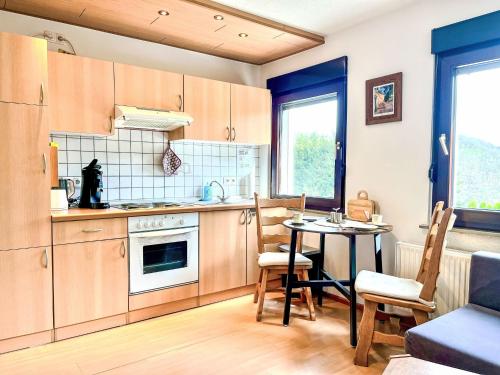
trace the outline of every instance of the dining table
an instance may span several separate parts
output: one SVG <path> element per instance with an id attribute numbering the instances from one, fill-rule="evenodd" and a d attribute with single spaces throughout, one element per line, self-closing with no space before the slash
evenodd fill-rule
<path id="1" fill-rule="evenodd" d="M 339 224 L 330 223 L 327 218 L 320 218 L 314 221 L 305 220 L 300 223 L 295 223 L 291 220 L 284 220 L 283 225 L 291 231 L 291 236 L 288 268 L 286 278 L 286 293 L 283 320 L 283 326 L 289 326 L 291 302 L 293 288 L 310 287 L 318 291 L 318 306 L 322 305 L 323 287 L 334 287 L 349 301 L 350 309 L 350 343 L 354 348 L 357 344 L 356 293 L 354 288 L 356 279 L 356 242 L 357 236 L 373 236 L 375 267 L 376 272 L 383 273 L 381 235 L 392 231 L 393 227 L 389 225 L 376 225 L 369 223 L 363 223 L 347 220 Z M 299 232 L 320 234 L 320 253 L 318 260 L 317 275 L 310 275 L 308 282 L 294 279 L 295 258 L 297 249 L 297 236 Z M 349 278 L 345 280 L 340 280 L 324 269 L 325 235 L 336 235 L 347 237 L 349 241 Z"/>

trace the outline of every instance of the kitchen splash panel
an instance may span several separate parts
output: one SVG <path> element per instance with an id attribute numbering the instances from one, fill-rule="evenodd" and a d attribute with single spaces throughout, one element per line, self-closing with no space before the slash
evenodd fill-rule
<path id="1" fill-rule="evenodd" d="M 103 172 L 103 200 L 111 201 L 120 200 L 153 199 L 179 200 L 200 197 L 203 185 L 215 179 L 222 184 L 224 177 L 237 177 L 235 186 L 224 186 L 227 195 L 247 197 L 251 197 L 254 191 L 258 191 L 262 183 L 261 171 L 267 175 L 267 159 L 262 158 L 262 146 L 221 143 L 212 143 L 193 141 L 171 141 L 171 147 L 183 163 L 175 175 L 170 177 L 165 176 L 162 163 L 163 155 L 167 146 L 167 133 L 141 130 L 118 129 L 115 135 L 108 137 L 88 137 L 84 136 L 53 134 L 50 139 L 59 144 L 58 156 L 59 160 L 58 168 L 59 176 L 77 179 L 81 179 L 81 169 L 90 163 L 93 158 L 97 158 Z M 214 196 L 221 194 L 218 187 L 214 185 Z"/>

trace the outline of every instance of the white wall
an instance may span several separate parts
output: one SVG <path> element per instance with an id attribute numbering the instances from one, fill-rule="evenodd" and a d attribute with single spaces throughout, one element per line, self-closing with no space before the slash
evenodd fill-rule
<path id="1" fill-rule="evenodd" d="M 498 10 L 500 4 L 494 0 L 430 0 L 421 2 L 328 36 L 325 45 L 263 66 L 261 77 L 265 79 L 346 55 L 348 59 L 347 173 L 346 178 L 346 199 L 354 197 L 359 189 L 366 189 L 372 198 L 379 202 L 384 220 L 395 225 L 392 235 L 384 235 L 384 265 L 387 271 L 392 270 L 394 245 L 396 241 L 423 242 L 425 231 L 418 228 L 419 224 L 427 223 L 429 196 L 427 173 L 430 162 L 432 119 L 434 57 L 431 53 L 431 29 Z M 403 71 L 403 122 L 365 126 L 365 80 Z M 500 251 L 500 236 L 485 237 L 453 233 L 450 239 L 450 247 L 474 250 L 485 249 Z M 347 240 L 331 238 L 328 242 L 331 247 L 327 262 L 330 269 L 340 277 L 347 276 Z M 370 237 L 358 240 L 358 269 L 373 268 L 373 245 Z"/>
<path id="2" fill-rule="evenodd" d="M 186 74 L 199 76 L 231 82 L 257 86 L 260 82 L 259 77 L 260 67 L 253 65 L 163 45 L 120 36 L 42 19 L 17 14 L 4 11 L 0 11 L 0 31 L 29 35 L 41 33 L 45 30 L 61 33 L 73 43 L 78 55 L 160 69 Z M 59 45 L 49 44 L 49 49 L 56 49 Z"/>

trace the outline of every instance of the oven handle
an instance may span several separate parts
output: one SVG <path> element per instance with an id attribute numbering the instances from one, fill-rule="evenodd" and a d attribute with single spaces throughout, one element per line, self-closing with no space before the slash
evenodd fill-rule
<path id="1" fill-rule="evenodd" d="M 129 236 L 131 238 L 145 238 L 160 237 L 171 236 L 188 233 L 193 232 L 198 230 L 198 227 L 190 227 L 188 228 L 174 229 L 158 231 L 147 232 L 139 233 L 130 233 Z"/>

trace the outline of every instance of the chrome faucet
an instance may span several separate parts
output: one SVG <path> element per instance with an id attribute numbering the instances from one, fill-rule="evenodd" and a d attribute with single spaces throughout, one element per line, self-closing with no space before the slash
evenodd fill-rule
<path id="1" fill-rule="evenodd" d="M 225 191 L 223 187 L 218 181 L 214 180 L 212 182 L 211 180 L 210 186 L 213 186 L 214 183 L 218 185 L 221 188 L 222 192 L 222 196 L 218 196 L 218 197 L 223 204 L 224 202 L 229 198 L 225 196 Z"/>

